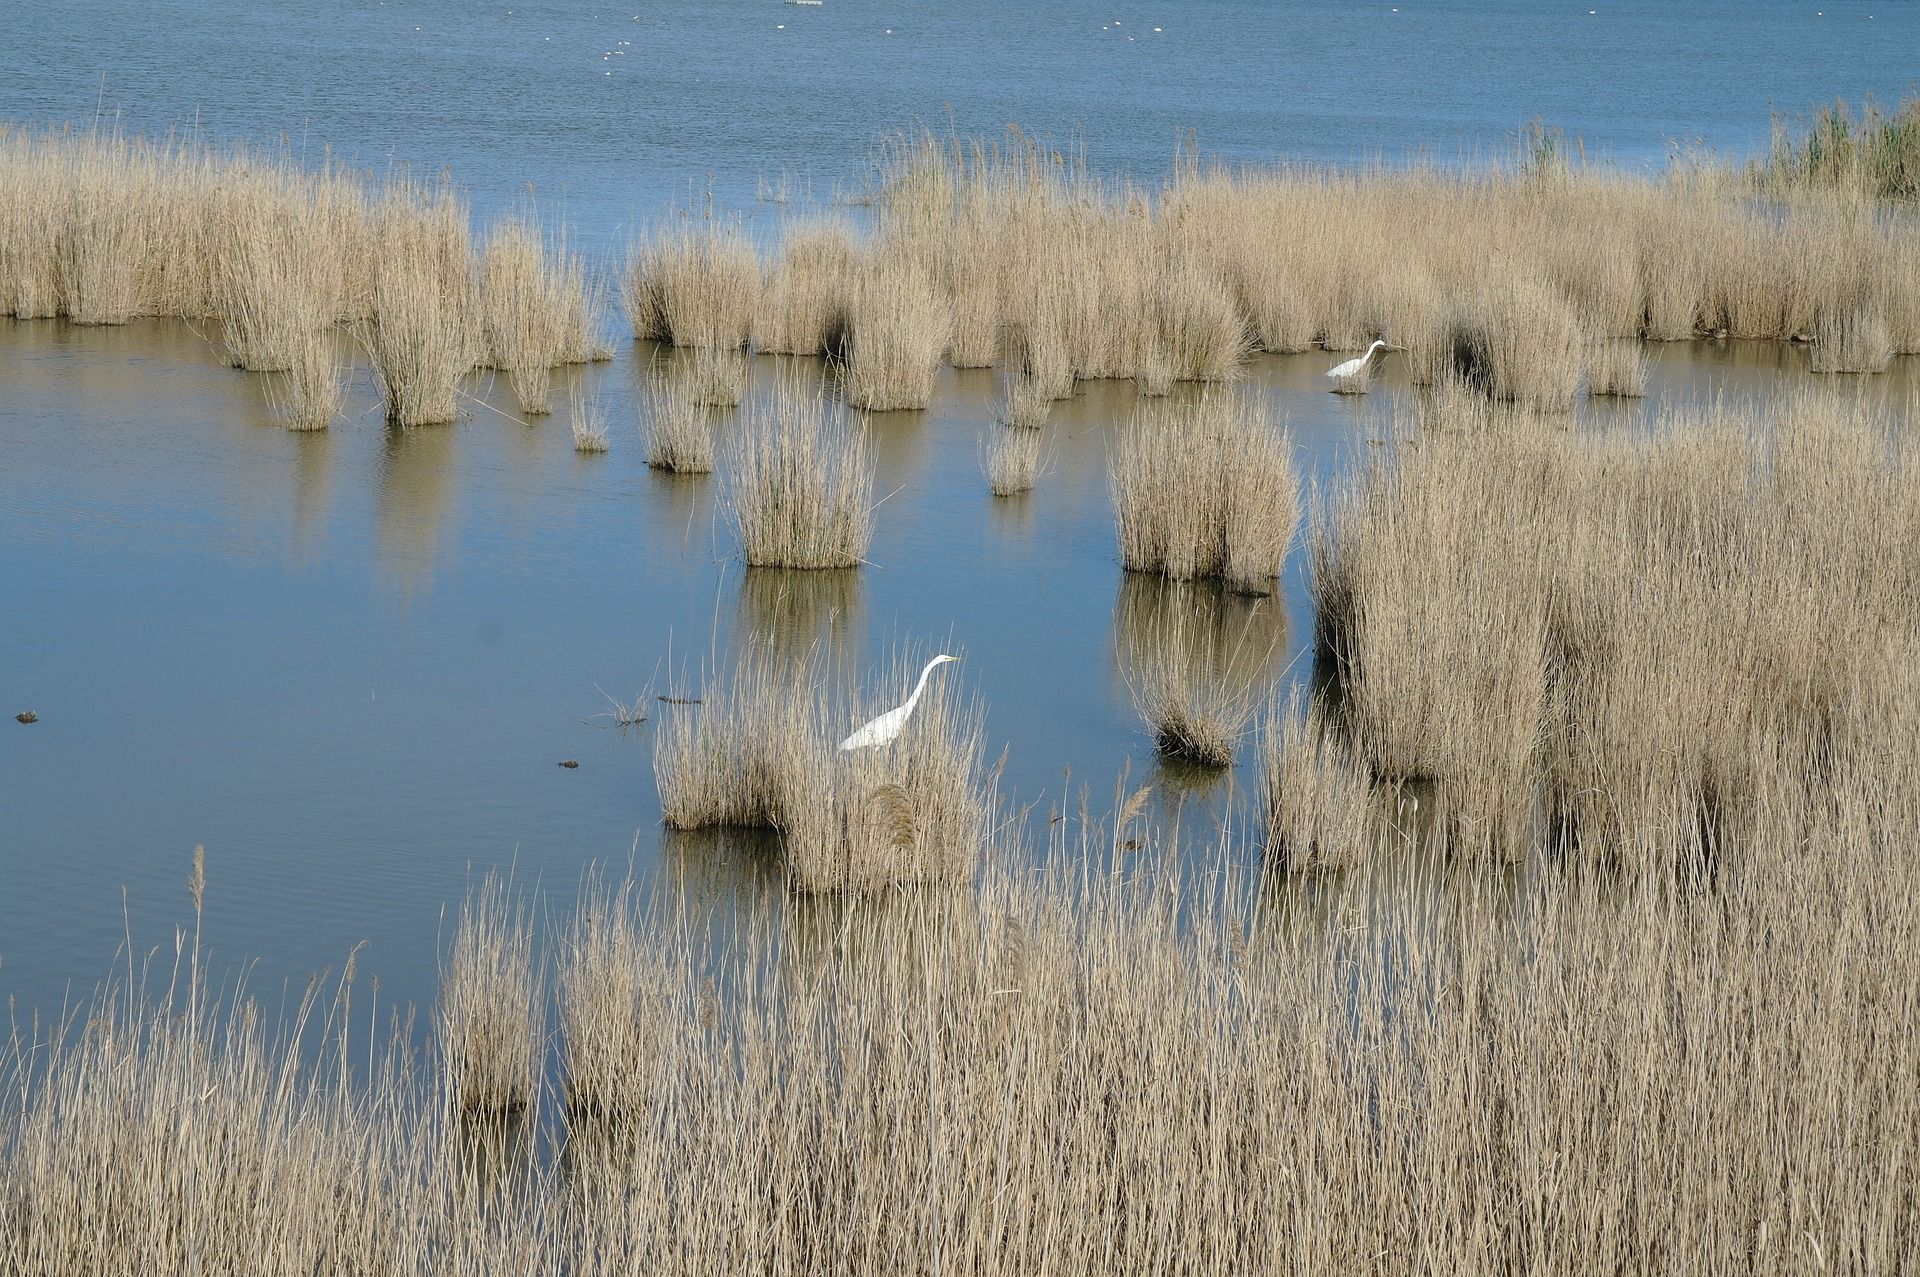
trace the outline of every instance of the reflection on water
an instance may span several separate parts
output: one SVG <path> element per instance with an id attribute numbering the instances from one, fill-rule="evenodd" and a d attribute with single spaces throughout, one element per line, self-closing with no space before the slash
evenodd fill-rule
<path id="1" fill-rule="evenodd" d="M 792 669 L 819 663 L 838 664 L 850 651 L 850 636 L 856 634 L 861 594 L 861 575 L 858 569 L 817 570 L 748 567 L 743 574 L 738 596 L 739 632 L 772 658 L 776 667 Z"/>
<path id="2" fill-rule="evenodd" d="M 334 436 L 331 431 L 306 431 L 294 433 L 292 552 L 295 562 L 303 564 L 324 549 L 332 481 L 332 450 Z"/>
<path id="3" fill-rule="evenodd" d="M 441 539 L 450 510 L 460 489 L 455 428 L 444 426 L 409 428 L 390 425 L 385 431 L 377 482 L 376 522 L 383 568 L 407 596 L 430 591 L 441 551 Z"/>

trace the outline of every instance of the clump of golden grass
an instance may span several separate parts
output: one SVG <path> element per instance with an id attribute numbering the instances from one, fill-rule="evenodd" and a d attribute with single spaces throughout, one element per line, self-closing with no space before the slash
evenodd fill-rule
<path id="1" fill-rule="evenodd" d="M 1467 432 L 1424 432 L 1418 447 L 1377 459 L 1337 501 L 1315 544 L 1315 586 L 1324 645 L 1339 667 L 1343 712 L 1358 750 L 1379 775 L 1434 780 L 1450 832 L 1469 845 L 1511 856 L 1535 842 L 1544 820 L 1600 855 L 1716 844 L 1764 804 L 1817 805 L 1831 798 L 1833 758 L 1871 774 L 1881 726 L 1920 694 L 1911 675 L 1887 667 L 1916 644 L 1910 605 L 1899 601 L 1916 573 L 1912 554 L 1894 547 L 1911 532 L 1919 472 L 1860 406 L 1798 400 L 1768 433 L 1733 415 L 1670 422 L 1657 438 L 1591 441 L 1514 418 Z"/>
<path id="2" fill-rule="evenodd" d="M 645 379 L 640 400 L 644 403 L 647 464 L 654 468 L 680 473 L 710 473 L 714 462 L 714 427 L 711 413 L 696 396 L 691 379 L 683 372 L 657 366 Z"/>
<path id="3" fill-rule="evenodd" d="M 1015 428 L 1009 425 L 989 426 L 983 442 L 981 464 L 994 496 L 1005 497 L 1029 491 L 1033 488 L 1042 468 L 1044 436 L 1037 430 Z"/>
<path id="4" fill-rule="evenodd" d="M 905 699 L 921 667 L 897 656 L 874 682 L 878 693 L 856 688 L 828 688 L 808 664 L 778 669 L 763 656 L 748 656 L 728 681 L 706 688 L 698 706 L 675 707 L 660 729 L 654 762 L 663 816 L 670 828 L 763 827 L 779 830 L 787 880 L 795 890 L 865 892 L 900 883 L 965 881 L 978 859 L 991 803 L 981 768 L 981 713 L 931 679 L 904 731 L 888 746 L 837 752 L 833 742 L 863 721 Z"/>
<path id="5" fill-rule="evenodd" d="M 1134 574 L 1124 577 L 1114 619 L 1114 658 L 1161 753 L 1209 769 L 1229 766 L 1285 646 L 1285 615 L 1270 600 L 1235 594 L 1217 583 L 1178 581 Z"/>
<path id="6" fill-rule="evenodd" d="M 1762 187 L 1773 192 L 1836 191 L 1869 197 L 1920 198 L 1920 96 L 1910 96 L 1890 111 L 1869 100 L 1857 120 L 1844 100 L 1817 110 L 1803 135 L 1796 138 L 1788 121 L 1775 116 L 1772 154 L 1757 176 Z"/>
<path id="7" fill-rule="evenodd" d="M 846 378 L 848 402 L 857 408 L 872 411 L 924 409 L 929 404 L 951 331 L 951 319 L 933 285 L 913 263 L 897 254 L 883 253 L 863 271 L 854 293 L 848 324 Z"/>
<path id="8" fill-rule="evenodd" d="M 684 1022 L 686 1009 L 671 1002 L 680 986 L 662 962 L 662 947 L 643 936 L 630 881 L 613 890 L 596 875 L 589 875 L 558 959 L 559 1026 L 565 1054 L 567 1107 L 574 1122 L 598 1119 L 624 1129 L 646 1124 L 669 1097 L 660 1089 L 660 1080 L 671 1072 L 673 1055 L 691 1045 L 675 1032 Z"/>
<path id="9" fill-rule="evenodd" d="M 437 1029 L 444 1054 L 445 1095 L 454 1112 L 487 1115 L 524 1113 L 532 1109 L 540 1083 L 544 1046 L 541 1008 L 545 1001 L 535 961 L 531 910 L 507 881 L 491 871 L 463 903 L 451 951 L 442 974 Z"/>
<path id="10" fill-rule="evenodd" d="M 452 422 L 457 416 L 458 381 L 476 364 L 482 349 L 465 209 L 449 191 L 429 193 L 403 190 L 391 191 L 380 215 L 372 317 L 367 327 L 365 343 L 384 398 L 389 422 L 407 427 Z"/>
<path id="11" fill-rule="evenodd" d="M 1490 397 L 1530 408 L 1565 410 L 1571 407 L 1585 364 L 1586 341 L 1572 306 L 1547 286 L 1533 281 L 1518 281 L 1509 287 L 1486 292 L 1455 317 L 1449 336 L 1453 374 Z"/>
<path id="12" fill-rule="evenodd" d="M 604 453 L 609 449 L 606 405 L 598 395 L 590 395 L 582 384 L 576 382 L 570 392 L 570 426 L 575 451 L 583 453 Z"/>
<path id="13" fill-rule="evenodd" d="M 728 223 L 695 224 L 684 221 L 658 232 L 632 249 L 622 283 L 622 301 L 638 338 L 694 347 L 739 348 L 747 343 L 761 287 L 759 259 L 738 226 Z"/>
<path id="14" fill-rule="evenodd" d="M 725 408 L 738 406 L 744 395 L 750 371 L 747 357 L 736 352 L 703 347 L 694 350 L 686 374 L 688 392 L 695 403 L 705 406 Z"/>
<path id="15" fill-rule="evenodd" d="M 821 393 L 784 380 L 770 394 L 750 400 L 742 412 L 729 463 L 729 506 L 748 565 L 815 569 L 852 567 L 862 562 L 872 535 L 871 491 L 873 468 L 871 449 L 844 412 L 832 407 Z"/>
<path id="16" fill-rule="evenodd" d="M 268 396 L 275 413 L 289 429 L 303 431 L 326 429 L 339 414 L 345 397 L 344 364 L 332 329 L 308 330 L 293 349 L 289 365 L 285 372 L 269 383 Z"/>
<path id="17" fill-rule="evenodd" d="M 1379 840 L 1376 791 L 1370 776 L 1319 697 L 1303 708 L 1299 688 L 1295 688 L 1284 707 L 1270 710 L 1262 735 L 1260 757 L 1268 852 L 1288 869 L 1297 871 L 1346 866 L 1370 860 Z"/>
<path id="18" fill-rule="evenodd" d="M 751 328 L 753 345 L 762 352 L 799 355 L 839 354 L 844 341 L 855 284 L 859 275 L 859 253 L 849 229 L 842 223 L 832 221 L 795 227 L 787 233 L 755 307 Z"/>
<path id="19" fill-rule="evenodd" d="M 550 369 L 581 353 L 581 267 L 549 252 L 537 225 L 528 214 L 515 214 L 498 221 L 489 233 L 481 265 L 481 295 L 485 335 L 491 364 L 506 371 L 522 412 L 541 415 L 550 411 Z"/>
<path id="20" fill-rule="evenodd" d="M 1631 398 L 1643 397 L 1646 393 L 1647 361 L 1636 340 L 1612 339 L 1595 342 L 1588 351 L 1586 374 L 1589 394 L 1595 396 Z"/>
<path id="21" fill-rule="evenodd" d="M 1175 403 L 1143 406 L 1115 445 L 1110 461 L 1110 480 L 1122 561 L 1129 570 L 1160 573 L 1173 578 L 1219 577 L 1246 592 L 1269 593 L 1285 559 L 1299 516 L 1299 497 L 1290 436 L 1272 423 L 1270 406 L 1258 396 L 1214 392 Z"/>
<path id="22" fill-rule="evenodd" d="M 996 415 L 1003 425 L 1012 429 L 1036 431 L 1044 427 L 1049 419 L 1054 398 L 1048 393 L 1042 383 L 1030 376 L 1016 375 L 1007 379 Z"/>
<path id="23" fill-rule="evenodd" d="M 1253 698 L 1245 691 L 1216 678 L 1204 667 L 1193 626 L 1183 616 L 1161 630 L 1148 645 L 1134 651 L 1128 661 L 1136 706 L 1151 728 L 1158 751 L 1204 767 L 1221 768 L 1229 767 L 1253 713 Z"/>
<path id="24" fill-rule="evenodd" d="M 1860 308 L 1835 314 L 1824 315 L 1815 323 L 1809 366 L 1815 373 L 1879 373 L 1887 370 L 1893 354 L 1892 344 L 1885 324 L 1877 314 Z"/>

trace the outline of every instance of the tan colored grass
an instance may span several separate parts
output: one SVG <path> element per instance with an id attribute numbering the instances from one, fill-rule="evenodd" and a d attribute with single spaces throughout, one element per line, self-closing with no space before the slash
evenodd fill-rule
<path id="1" fill-rule="evenodd" d="M 654 762 L 664 818 L 671 828 L 764 827 L 779 831 L 786 877 L 796 891 L 866 892 L 901 883 L 964 881 L 978 861 L 991 802 L 981 767 L 981 710 L 947 688 L 945 680 L 931 681 L 899 738 L 889 745 L 850 752 L 837 751 L 834 744 L 865 720 L 907 699 L 921 664 L 897 656 L 863 687 L 830 686 L 811 662 L 777 668 L 762 655 L 748 655 L 729 678 L 703 689 L 697 706 L 676 706 L 663 720 Z"/>
<path id="2" fill-rule="evenodd" d="M 506 879 L 490 872 L 465 900 L 442 975 L 436 1028 L 444 1053 L 444 1094 L 454 1112 L 489 1115 L 528 1112 L 533 1108 L 540 1083 L 544 1052 L 542 1013 L 544 994 L 534 952 L 531 908 Z"/>
<path id="3" fill-rule="evenodd" d="M 427 192 L 402 187 L 389 191 L 379 216 L 378 255 L 371 322 L 367 326 L 365 342 L 392 424 L 414 426 L 452 422 L 457 416 L 458 383 L 484 353 L 465 208 L 449 191 Z"/>
<path id="4" fill-rule="evenodd" d="M 1836 314 L 1824 315 L 1814 324 L 1809 366 L 1815 373 L 1879 373 L 1887 370 L 1894 352 L 1886 324 L 1876 313 L 1861 308 Z"/>
<path id="5" fill-rule="evenodd" d="M 1132 573 L 1123 578 L 1114 616 L 1113 659 L 1161 753 L 1204 768 L 1230 766 L 1258 705 L 1264 701 L 1286 645 L 1286 616 L 1270 599 L 1238 594 L 1219 583 L 1171 580 Z"/>
<path id="6" fill-rule="evenodd" d="M 723 408 L 737 407 L 745 394 L 751 370 L 748 357 L 737 352 L 704 347 L 692 351 L 684 374 L 688 391 L 695 403 L 708 407 Z"/>
<path id="7" fill-rule="evenodd" d="M 675 367 L 658 366 L 644 377 L 641 396 L 648 466 L 677 473 L 707 473 L 713 470 L 715 433 L 712 414 L 695 393 L 694 384 L 686 370 Z"/>
<path id="8" fill-rule="evenodd" d="M 951 316 L 932 283 L 915 264 L 897 254 L 883 253 L 867 265 L 855 288 L 848 323 L 846 382 L 848 403 L 857 408 L 872 411 L 924 409 L 930 403 L 951 330 Z"/>
<path id="9" fill-rule="evenodd" d="M 728 463 L 729 507 L 748 565 L 813 569 L 853 567 L 862 562 L 872 536 L 872 455 L 870 446 L 845 413 L 829 403 L 820 392 L 783 380 L 769 394 L 750 400 L 743 410 Z"/>
<path id="10" fill-rule="evenodd" d="M 1267 851 L 1289 870 L 1300 871 L 1351 866 L 1371 861 L 1381 841 L 1377 791 L 1371 777 L 1319 697 L 1304 706 L 1297 687 L 1283 708 L 1277 705 L 1269 712 L 1262 735 L 1260 755 Z"/>
<path id="11" fill-rule="evenodd" d="M 606 405 L 598 394 L 590 394 L 582 382 L 576 380 L 570 390 L 570 405 L 569 422 L 574 448 L 579 453 L 603 453 L 608 450 L 609 442 Z"/>
<path id="12" fill-rule="evenodd" d="M 1592 343 L 1588 351 L 1586 370 L 1588 393 L 1594 396 L 1637 398 L 1645 396 L 1648 365 L 1637 341 L 1616 339 Z"/>
<path id="13" fill-rule="evenodd" d="M 308 331 L 292 351 L 290 364 L 286 371 L 269 382 L 267 394 L 276 416 L 291 430 L 306 431 L 327 429 L 340 414 L 345 397 L 345 379 L 348 367 L 331 327 Z"/>
<path id="14" fill-rule="evenodd" d="M 623 306 L 638 338 L 682 346 L 736 349 L 747 343 L 761 289 L 760 268 L 756 253 L 736 224 L 681 221 L 659 231 L 632 249 L 621 284 Z"/>
<path id="15" fill-rule="evenodd" d="M 1034 487 L 1043 467 L 1044 436 L 1037 430 L 1015 428 L 1010 425 L 990 426 L 983 440 L 981 465 L 994 496 L 1006 497 L 1029 491 Z"/>
<path id="16" fill-rule="evenodd" d="M 1272 421 L 1270 406 L 1258 396 L 1215 392 L 1163 405 L 1144 405 L 1115 444 L 1108 463 L 1121 558 L 1128 570 L 1159 573 L 1178 579 L 1216 576 L 1249 593 L 1269 593 L 1290 546 L 1299 516 L 1298 482 L 1289 435 Z"/>
<path id="17" fill-rule="evenodd" d="M 855 285 L 860 275 L 859 250 L 848 227 L 836 220 L 793 227 L 787 232 L 755 306 L 751 328 L 753 345 L 762 352 L 799 355 L 842 354 Z"/>
<path id="18" fill-rule="evenodd" d="M 1571 407 L 1585 367 L 1586 340 L 1573 307 L 1547 285 L 1524 280 L 1496 291 L 1487 291 L 1455 316 L 1449 333 L 1453 375 L 1492 398 L 1529 408 L 1562 411 Z"/>

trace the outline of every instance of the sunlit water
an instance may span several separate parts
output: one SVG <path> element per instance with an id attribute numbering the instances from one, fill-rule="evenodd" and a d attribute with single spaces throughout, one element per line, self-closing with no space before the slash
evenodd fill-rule
<path id="1" fill-rule="evenodd" d="M 393 1002 L 430 1002 L 448 907 L 474 872 L 505 864 L 561 911 L 593 860 L 730 888 L 768 881 L 767 864 L 718 839 L 663 837 L 650 767 L 654 722 L 623 733 L 602 716 L 607 700 L 667 691 L 756 632 L 860 666 L 904 643 L 965 651 L 952 676 L 986 703 L 989 756 L 1008 751 L 1002 789 L 1011 802 L 1107 801 L 1121 772 L 1156 786 L 1154 817 L 1205 830 L 1249 795 L 1249 768 L 1216 778 L 1161 766 L 1134 708 L 1122 655 L 1156 588 L 1119 570 L 1106 487 L 1106 445 L 1135 402 L 1130 385 L 1092 384 L 1054 411 L 1049 469 L 1032 495 L 995 501 L 977 466 L 997 387 L 993 373 L 945 373 L 932 411 L 871 418 L 882 496 L 871 566 L 831 577 L 745 572 L 724 517 L 724 479 L 663 477 L 643 466 L 632 396 L 646 347 L 583 374 L 615 421 L 608 456 L 575 455 L 561 413 L 529 426 L 501 388 L 477 382 L 458 426 L 389 432 L 361 372 L 346 423 L 306 437 L 270 425 L 256 378 L 219 365 L 203 335 L 177 323 L 94 329 L 0 320 L 0 989 L 43 1011 L 96 984 L 129 922 L 137 949 L 172 940 L 193 845 L 209 848 L 208 930 L 223 963 L 257 959 L 251 987 L 270 997 L 370 940 L 359 961 Z M 279 142 L 312 160 L 327 146 L 357 165 L 452 169 L 484 215 L 531 188 L 599 256 L 679 202 L 712 200 L 770 225 L 793 207 L 755 201 L 763 182 L 799 204 L 859 187 L 874 138 L 913 125 L 992 135 L 1011 123 L 1081 145 L 1096 172 L 1157 178 L 1185 138 L 1227 159 L 1469 160 L 1508 153 L 1514 130 L 1538 116 L 1628 166 L 1658 165 L 1676 140 L 1746 155 L 1766 144 L 1768 110 L 1906 89 L 1920 16 L 1912 4 L 1761 4 L 1676 11 L 1666 4 L 873 4 L 360 3 L 342 5 L 12 4 L 0 22 L 0 121 L 89 123 L 102 110 L 128 129 Z M 1395 372 L 1361 401 L 1325 394 L 1320 355 L 1255 363 L 1298 440 L 1303 474 L 1323 484 L 1386 432 L 1406 389 Z M 1703 343 L 1658 348 L 1650 400 L 1604 412 L 1637 421 L 1671 403 L 1767 393 L 1805 366 L 1803 350 Z M 1274 684 L 1308 676 L 1312 613 L 1297 552 L 1279 598 L 1237 618 Z M 1904 370 L 1873 392 L 1904 396 Z"/>

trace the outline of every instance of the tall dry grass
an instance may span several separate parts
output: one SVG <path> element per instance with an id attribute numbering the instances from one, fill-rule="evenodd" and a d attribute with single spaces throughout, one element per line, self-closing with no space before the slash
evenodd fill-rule
<path id="1" fill-rule="evenodd" d="M 528 1113 L 534 1108 L 541 1083 L 544 1033 L 542 965 L 536 963 L 531 906 L 510 881 L 490 871 L 464 901 L 442 976 L 436 1028 L 444 1054 L 444 1094 L 455 1112 L 488 1115 Z"/>
<path id="2" fill-rule="evenodd" d="M 1264 702 L 1286 643 L 1286 614 L 1271 600 L 1237 593 L 1219 583 L 1182 581 L 1131 573 L 1123 578 L 1114 616 L 1113 658 L 1161 754 L 1203 767 L 1224 768 L 1233 761 L 1259 706 Z"/>
<path id="3" fill-rule="evenodd" d="M 702 402 L 689 371 L 676 365 L 658 364 L 644 376 L 639 398 L 643 409 L 647 462 L 653 468 L 679 473 L 710 473 L 714 466 L 715 430 L 711 412 Z"/>
<path id="4" fill-rule="evenodd" d="M 849 568 L 862 563 L 872 535 L 872 456 L 869 444 L 843 411 L 831 405 L 822 393 L 784 379 L 769 394 L 750 400 L 743 409 L 728 463 L 729 507 L 748 565 L 812 569 Z"/>
<path id="5" fill-rule="evenodd" d="M 884 251 L 866 264 L 854 287 L 847 320 L 846 355 L 846 391 L 849 404 L 869 412 L 924 409 L 930 402 L 951 332 L 951 318 L 931 280 L 903 255 Z"/>
<path id="6" fill-rule="evenodd" d="M 856 282 L 860 273 L 859 250 L 847 225 L 830 221 L 791 228 L 784 237 L 752 315 L 751 330 L 752 344 L 762 352 L 798 355 L 842 354 Z"/>
<path id="7" fill-rule="evenodd" d="M 622 301 L 637 338 L 682 346 L 734 349 L 746 345 L 761 292 L 761 271 L 757 254 L 740 229 L 731 223 L 707 222 L 699 225 L 683 220 L 661 229 L 632 248 L 621 284 Z"/>
<path id="8" fill-rule="evenodd" d="M 940 680 L 931 681 L 900 737 L 885 747 L 839 752 L 834 743 L 865 721 L 907 698 L 921 665 L 899 654 L 861 684 L 830 686 L 810 661 L 784 667 L 750 653 L 729 677 L 706 688 L 696 705 L 678 706 L 662 723 L 654 761 L 664 819 L 671 828 L 762 827 L 778 831 L 789 886 L 804 892 L 868 892 L 900 883 L 965 882 L 974 869 L 987 836 L 993 798 L 982 767 L 982 711 Z"/>
<path id="9" fill-rule="evenodd" d="M 982 441 L 981 464 L 993 495 L 1001 497 L 1012 496 L 1029 491 L 1035 486 L 1044 463 L 1044 436 L 1037 430 L 1016 428 L 1010 425 L 991 425 Z"/>
<path id="10" fill-rule="evenodd" d="M 1271 593 L 1299 520 L 1299 490 L 1289 434 L 1273 422 L 1271 405 L 1257 395 L 1215 392 L 1177 401 L 1143 406 L 1121 435 L 1110 456 L 1110 481 L 1122 562 L 1131 571 L 1159 573 L 1177 579 L 1217 577 L 1248 593 Z"/>

